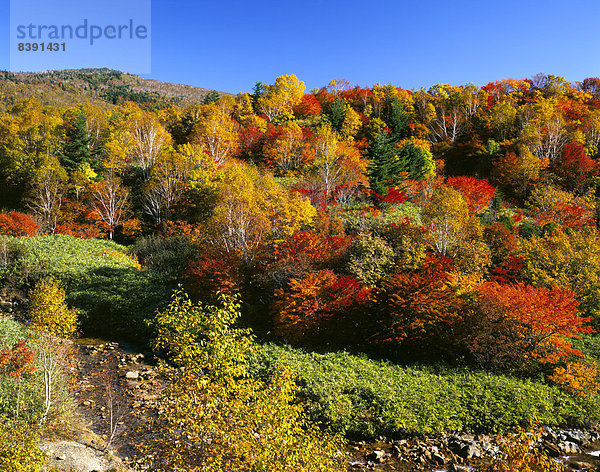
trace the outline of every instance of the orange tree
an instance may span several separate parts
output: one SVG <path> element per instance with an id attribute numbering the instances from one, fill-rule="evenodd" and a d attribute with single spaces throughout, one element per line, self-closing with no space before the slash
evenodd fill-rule
<path id="1" fill-rule="evenodd" d="M 480 364 L 486 367 L 503 369 L 513 367 L 520 368 L 529 368 L 536 364 L 555 364 L 568 355 L 582 355 L 579 351 L 571 347 L 570 340 L 594 331 L 587 324 L 591 319 L 579 316 L 578 308 L 579 304 L 573 292 L 569 290 L 539 288 L 521 283 L 513 284 L 503 284 L 495 282 L 486 282 L 477 288 L 478 296 L 477 307 L 471 321 L 468 339 L 468 348 Z"/>

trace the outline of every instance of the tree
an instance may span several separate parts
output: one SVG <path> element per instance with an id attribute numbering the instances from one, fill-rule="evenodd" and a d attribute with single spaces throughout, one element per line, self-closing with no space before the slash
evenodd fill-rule
<path id="1" fill-rule="evenodd" d="M 291 117 L 293 108 L 301 102 L 305 87 L 304 83 L 298 79 L 294 74 L 278 76 L 273 85 L 261 85 L 261 93 L 257 100 L 259 111 L 267 116 L 270 121 L 282 120 Z"/>
<path id="2" fill-rule="evenodd" d="M 210 104 L 215 103 L 219 100 L 221 96 L 220 93 L 215 90 L 212 90 L 203 97 L 203 104 L 207 105 Z"/>
<path id="3" fill-rule="evenodd" d="M 380 289 L 375 292 L 375 305 L 371 317 L 372 331 L 371 340 L 391 348 L 397 353 L 400 346 L 403 352 L 423 356 L 442 353 L 455 355 L 456 346 L 459 335 L 456 331 L 462 320 L 464 303 L 449 286 L 450 274 L 453 266 L 448 258 L 429 258 L 415 271 L 393 274 L 383 281 Z"/>
<path id="4" fill-rule="evenodd" d="M 423 214 L 423 222 L 428 230 L 432 245 L 437 252 L 444 256 L 451 256 L 455 254 L 457 246 L 467 237 L 467 229 L 469 222 L 469 211 L 466 202 L 461 193 L 447 186 L 442 185 L 434 191 L 428 204 L 425 208 Z"/>
<path id="5" fill-rule="evenodd" d="M 295 123 L 291 122 L 272 129 L 272 131 L 267 133 L 267 138 L 263 146 L 262 151 L 267 161 L 276 167 L 277 171 L 282 174 L 297 170 L 304 164 L 306 157 L 304 153 L 305 144 L 302 129 Z"/>
<path id="6" fill-rule="evenodd" d="M 334 344 L 347 345 L 349 336 L 360 330 L 359 324 L 364 315 L 369 289 L 363 288 L 356 279 L 346 276 L 337 276 L 333 271 L 327 269 L 313 272 L 300 279 L 293 279 L 289 281 L 288 287 L 277 289 L 275 293 L 276 301 L 273 306 L 277 334 L 281 336 L 288 342 L 301 343 Z M 363 339 L 355 339 L 358 344 Z"/>
<path id="7" fill-rule="evenodd" d="M 203 146 L 205 151 L 210 155 L 217 166 L 222 166 L 228 158 L 234 155 L 237 150 L 239 144 L 238 139 L 238 124 L 224 111 L 217 104 L 212 104 L 203 106 L 198 122 L 194 126 L 191 136 L 191 142 L 195 144 L 199 144 Z"/>
<path id="8" fill-rule="evenodd" d="M 600 240 L 594 228 L 587 227 L 577 231 L 555 231 L 543 236 L 534 236 L 528 239 L 521 239 L 518 250 L 518 254 L 524 261 L 523 273 L 534 285 L 551 289 L 571 290 L 576 293 L 581 304 L 580 309 L 585 316 L 592 316 L 596 320 L 600 319 L 600 273 L 597 269 L 600 265 Z"/>
<path id="9" fill-rule="evenodd" d="M 57 223 L 60 213 L 66 176 L 63 168 L 54 160 L 49 160 L 44 166 L 36 170 L 28 205 L 32 212 L 40 218 L 42 229 L 54 233 L 56 229 Z"/>
<path id="10" fill-rule="evenodd" d="M 315 131 L 310 147 L 310 152 L 315 173 L 315 183 L 317 188 L 314 197 L 326 207 L 335 192 L 344 187 L 348 189 L 355 189 L 364 183 L 363 172 L 366 164 L 357 148 L 350 143 L 340 142 L 338 135 L 327 122 Z"/>
<path id="11" fill-rule="evenodd" d="M 40 174 L 44 173 L 43 168 L 49 166 L 56 168 L 60 166 L 52 161 L 60 154 L 63 129 L 61 115 L 54 109 L 45 109 L 34 98 L 16 104 L 0 115 L 0 194 L 2 203 L 16 206 L 21 205 L 23 197 L 30 190 L 32 181 Z"/>
<path id="12" fill-rule="evenodd" d="M 451 177 L 447 179 L 446 184 L 451 187 L 461 192 L 467 203 L 471 213 L 478 215 L 484 212 L 491 203 L 496 191 L 494 187 L 489 184 L 487 179 L 479 179 L 472 177 L 464 177 Z"/>
<path id="13" fill-rule="evenodd" d="M 29 313 L 29 318 L 34 329 L 54 336 L 65 337 L 71 336 L 76 332 L 78 324 L 78 310 L 69 308 L 66 303 L 66 295 L 64 290 L 57 281 L 51 278 L 46 278 L 39 281 L 30 294 Z"/>
<path id="14" fill-rule="evenodd" d="M 107 228 L 109 233 L 109 239 L 113 239 L 114 232 L 116 227 L 122 219 L 128 202 L 128 191 L 122 184 L 120 179 L 113 173 L 110 173 L 105 176 L 104 180 L 93 185 L 92 189 L 92 193 L 94 200 L 93 210 Z"/>
<path id="15" fill-rule="evenodd" d="M 293 403 L 295 388 L 293 379 L 287 370 L 275 370 L 266 381 L 252 377 L 247 368 L 248 357 L 254 349 L 252 334 L 247 330 L 233 327 L 239 316 L 239 302 L 234 298 L 222 295 L 218 306 L 194 305 L 182 291 L 178 290 L 174 294 L 170 305 L 156 316 L 157 339 L 155 347 L 164 351 L 171 362 L 183 369 L 161 369 L 169 375 L 170 383 L 159 401 L 156 418 L 150 425 L 152 441 L 146 446 L 145 456 L 153 470 L 161 471 L 182 470 L 194 471 L 251 470 L 271 470 L 338 471 L 344 470 L 343 455 L 339 453 L 340 445 L 337 439 L 309 424 L 300 405 Z"/>
<path id="16" fill-rule="evenodd" d="M 369 234 L 360 234 L 352 243 L 349 249 L 349 255 L 348 270 L 353 275 L 363 284 L 367 286 L 374 286 L 381 279 L 388 275 L 394 264 L 395 253 L 393 248 L 382 238 Z"/>
<path id="17" fill-rule="evenodd" d="M 87 126 L 87 119 L 81 107 L 71 122 L 66 124 L 65 139 L 60 157 L 61 165 L 70 173 L 78 169 L 85 163 L 89 164 L 94 169 L 98 169 L 99 165 L 97 158 L 102 149 L 98 147 L 94 148 L 92 144 L 93 140 L 88 131 Z"/>
<path id="18" fill-rule="evenodd" d="M 161 153 L 151 171 L 150 179 L 144 189 L 144 202 L 143 207 L 145 212 L 153 218 L 156 224 L 162 224 L 164 220 L 170 218 L 172 208 L 179 198 L 181 198 L 190 183 L 190 178 L 195 164 L 192 159 L 196 158 L 190 145 L 185 145 L 184 150 L 190 151 L 192 154 L 182 154 L 172 149 L 166 151 Z"/>
<path id="19" fill-rule="evenodd" d="M 579 351 L 572 348 L 569 340 L 594 331 L 587 324 L 591 318 L 580 317 L 578 310 L 579 303 L 575 298 L 575 294 L 569 290 L 538 288 L 522 284 L 501 284 L 494 282 L 487 282 L 478 288 L 479 295 L 477 320 L 472 327 L 473 333 L 469 339 L 469 348 L 481 365 L 503 368 L 529 364 L 533 361 L 544 363 L 556 364 L 560 359 L 569 355 L 582 355 Z"/>
<path id="20" fill-rule="evenodd" d="M 418 146 L 414 143 L 409 141 L 400 148 L 397 153 L 397 159 L 400 164 L 400 171 L 407 174 L 409 178 L 416 180 L 420 180 L 427 177 L 431 177 L 435 175 L 435 165 L 433 161 L 433 157 L 431 153 L 428 149 Z"/>
<path id="21" fill-rule="evenodd" d="M 367 155 L 369 159 L 369 163 L 367 169 L 371 191 L 380 195 L 385 196 L 390 188 L 397 186 L 403 180 L 401 174 L 402 170 L 402 166 L 397 157 L 394 140 L 390 132 L 385 131 L 378 133 L 367 149 Z"/>
<path id="22" fill-rule="evenodd" d="M 171 142 L 171 138 L 169 134 L 163 127 L 155 115 L 147 112 L 135 114 L 130 125 L 133 157 L 133 163 L 141 169 L 145 180 L 149 179 L 151 169 L 160 154 Z"/>
<path id="23" fill-rule="evenodd" d="M 4 234 L 12 236 L 32 236 L 38 232 L 40 228 L 39 226 L 31 216 L 17 212 L 11 212 L 9 213 L 0 213 L 0 234 Z"/>
<path id="24" fill-rule="evenodd" d="M 304 198 L 297 193 L 291 193 L 278 185 L 270 175 L 261 175 L 255 167 L 235 163 L 224 168 L 220 175 L 217 203 L 212 216 L 207 223 L 213 242 L 227 251 L 237 253 L 247 265 L 251 265 L 260 247 L 269 240 L 275 241 L 287 238 L 295 232 L 311 224 L 316 214 L 315 208 Z"/>

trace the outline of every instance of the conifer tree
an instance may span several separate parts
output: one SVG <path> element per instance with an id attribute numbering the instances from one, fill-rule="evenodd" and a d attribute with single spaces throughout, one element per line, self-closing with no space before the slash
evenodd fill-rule
<path id="1" fill-rule="evenodd" d="M 92 148 L 91 144 L 92 140 L 86 128 L 87 119 L 82 110 L 79 110 L 72 122 L 67 124 L 66 137 L 60 157 L 61 164 L 69 173 L 75 170 L 85 163 L 89 163 L 94 170 L 98 170 L 98 163 L 97 158 L 100 152 L 100 148 Z"/>

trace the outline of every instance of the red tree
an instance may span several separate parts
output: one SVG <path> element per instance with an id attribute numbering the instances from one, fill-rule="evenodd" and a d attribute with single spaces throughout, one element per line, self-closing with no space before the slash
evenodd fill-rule
<path id="1" fill-rule="evenodd" d="M 473 177 L 463 176 L 451 177 L 447 179 L 447 185 L 454 188 L 462 193 L 468 205 L 470 212 L 474 214 L 480 214 L 488 207 L 491 202 L 496 190 L 494 187 L 489 184 L 487 179 L 477 179 Z"/>
<path id="2" fill-rule="evenodd" d="M 14 211 L 9 213 L 0 213 L 0 234 L 4 234 L 12 236 L 32 236 L 38 233 L 40 227 L 31 216 Z"/>

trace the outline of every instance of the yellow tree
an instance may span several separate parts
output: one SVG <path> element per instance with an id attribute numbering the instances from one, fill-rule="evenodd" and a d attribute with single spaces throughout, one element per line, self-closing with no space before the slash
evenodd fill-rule
<path id="1" fill-rule="evenodd" d="M 539 98 L 537 101 L 522 108 L 521 117 L 523 124 L 523 128 L 521 140 L 530 148 L 532 153 L 542 161 L 552 163 L 561 157 L 563 148 L 569 141 L 569 136 L 566 121 L 561 112 L 557 107 L 556 99 L 551 99 Z"/>
<path id="2" fill-rule="evenodd" d="M 157 471 L 189 471 L 220 472 L 226 470 L 329 472 L 345 470 L 343 446 L 338 439 L 310 424 L 301 405 L 294 400 L 296 388 L 293 377 L 286 368 L 276 367 L 267 380 L 252 376 L 247 367 L 249 358 L 255 348 L 251 331 L 232 327 L 240 315 L 240 303 L 234 298 L 221 295 L 218 307 L 192 303 L 181 290 L 174 293 L 170 306 L 156 316 L 157 337 L 155 346 L 165 352 L 175 368 L 162 367 L 170 381 L 158 403 L 157 414 L 149 426 L 150 440 L 143 452 L 150 468 Z"/>
<path id="3" fill-rule="evenodd" d="M 128 201 L 129 194 L 119 178 L 115 173 L 110 172 L 105 175 L 104 180 L 95 184 L 92 186 L 93 204 L 93 209 L 98 217 L 108 229 L 109 239 L 113 239 L 114 232 L 116 227 L 123 218 Z"/>
<path id="4" fill-rule="evenodd" d="M 274 137 L 266 142 L 263 147 L 263 153 L 266 159 L 276 167 L 279 173 L 284 174 L 296 170 L 303 164 L 305 159 L 304 150 L 304 142 L 302 130 L 295 122 L 290 122 L 275 128 Z"/>
<path id="5" fill-rule="evenodd" d="M 442 185 L 434 191 L 427 206 L 425 208 L 423 214 L 423 222 L 427 229 L 431 240 L 432 245 L 436 251 L 445 256 L 451 256 L 455 255 L 457 248 L 460 244 L 467 236 L 466 230 L 469 222 L 469 212 L 467 203 L 461 193 L 453 188 Z"/>
<path id="6" fill-rule="evenodd" d="M 20 103 L 9 108 L 6 113 L 0 114 L 0 195 L 5 202 L 12 202 L 16 205 L 21 203 L 21 199 L 33 180 L 33 175 L 59 155 L 64 135 L 63 120 L 58 110 L 47 107 L 43 108 L 37 101 L 31 99 Z"/>
<path id="7" fill-rule="evenodd" d="M 293 107 L 301 102 L 305 88 L 304 82 L 300 81 L 294 74 L 278 76 L 273 85 L 264 85 L 264 92 L 258 100 L 258 107 L 261 113 L 265 114 L 270 121 L 274 121 L 291 117 Z"/>
<path id="8" fill-rule="evenodd" d="M 353 193 L 357 188 L 366 183 L 364 172 L 366 168 L 366 161 L 362 156 L 360 152 L 352 143 L 340 141 L 338 133 L 333 129 L 329 123 L 325 123 L 314 132 L 308 153 L 314 169 L 314 181 L 317 188 L 318 200 L 326 205 L 340 189 L 344 190 L 342 198 L 347 196 L 348 192 Z"/>
<path id="9" fill-rule="evenodd" d="M 588 227 L 581 230 L 568 232 L 556 231 L 543 237 L 534 237 L 520 240 L 518 254 L 524 261 L 524 274 L 534 285 L 549 288 L 555 288 L 574 291 L 581 302 L 581 310 L 584 314 L 599 319 L 600 315 L 600 237 L 595 229 Z"/>
<path id="10" fill-rule="evenodd" d="M 259 247 L 268 240 L 276 240 L 291 236 L 294 232 L 311 223 L 316 214 L 316 210 L 307 200 L 296 193 L 291 193 L 277 184 L 270 174 L 263 175 L 254 167 L 233 162 L 221 172 L 218 193 L 218 202 L 207 225 L 212 235 L 213 241 L 228 251 L 239 253 L 247 264 L 251 264 Z"/>
<path id="11" fill-rule="evenodd" d="M 200 117 L 198 121 L 194 126 L 191 136 L 191 143 L 202 145 L 207 153 L 211 156 L 215 163 L 219 166 L 223 165 L 227 159 L 234 155 L 238 148 L 238 131 L 239 125 L 233 120 L 229 114 L 216 104 L 202 106 Z"/>
<path id="12" fill-rule="evenodd" d="M 66 172 L 60 165 L 56 157 L 50 156 L 41 162 L 41 166 L 34 170 L 28 201 L 28 206 L 39 219 L 44 230 L 54 233 L 60 213 L 64 189 L 66 185 L 67 179 Z"/>
<path id="13" fill-rule="evenodd" d="M 155 114 L 148 112 L 143 112 L 135 115 L 130 125 L 131 140 L 133 156 L 133 164 L 137 165 L 141 170 L 146 180 L 149 180 L 151 168 L 154 164 L 163 150 L 171 144 L 171 136 L 163 126 Z"/>

